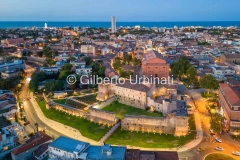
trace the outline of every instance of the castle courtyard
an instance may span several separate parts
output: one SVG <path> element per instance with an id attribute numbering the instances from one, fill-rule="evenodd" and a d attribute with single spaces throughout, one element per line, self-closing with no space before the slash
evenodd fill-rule
<path id="1" fill-rule="evenodd" d="M 107 106 L 102 109 L 103 110 L 111 112 L 114 112 L 115 113 L 117 118 L 122 119 L 124 115 L 132 115 L 145 116 L 162 117 L 162 113 L 161 112 L 153 111 L 149 111 L 137 108 L 130 106 L 117 102 L 113 102 L 113 103 Z"/>

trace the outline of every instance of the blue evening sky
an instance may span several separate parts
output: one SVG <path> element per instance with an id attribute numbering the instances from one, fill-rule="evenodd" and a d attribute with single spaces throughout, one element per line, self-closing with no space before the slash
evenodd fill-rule
<path id="1" fill-rule="evenodd" d="M 240 21 L 240 15 L 239 9 L 240 5 L 240 0 L 0 0 L 0 21 L 110 21 L 110 17 L 114 15 L 117 21 Z"/>

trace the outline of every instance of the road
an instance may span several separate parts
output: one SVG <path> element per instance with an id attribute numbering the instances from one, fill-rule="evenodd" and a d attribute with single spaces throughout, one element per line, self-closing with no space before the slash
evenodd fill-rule
<path id="1" fill-rule="evenodd" d="M 31 133 L 35 131 L 36 130 L 35 123 L 38 123 L 39 127 L 40 130 L 45 129 L 46 126 L 44 122 L 43 122 L 38 118 L 37 114 L 34 109 L 32 102 L 30 101 L 25 100 L 24 102 L 23 100 L 23 105 L 26 115 L 28 121 L 29 119 L 30 123 L 29 125 L 25 126 L 25 130 L 27 133 Z M 28 90 L 28 82 L 29 81 L 25 80 L 21 90 L 19 94 L 20 99 L 26 99 L 26 97 L 30 97 L 30 92 Z M 62 134 L 54 130 L 49 127 L 46 128 L 46 129 L 48 133 L 52 136 L 58 137 L 58 136 L 62 135 Z M 28 76 L 31 76 L 35 69 L 30 67 L 31 66 L 26 65 L 25 73 L 26 72 L 28 72 Z"/>
<path id="2" fill-rule="evenodd" d="M 37 123 L 39 127 L 37 128 L 40 130 L 46 130 L 46 133 L 56 138 L 60 136 L 64 136 L 76 139 L 94 144 L 95 145 L 100 143 L 85 137 L 83 137 L 79 131 L 73 128 L 60 123 L 47 118 L 44 115 L 37 103 L 33 97 L 33 94 L 28 91 L 28 83 L 25 79 L 25 83 L 23 85 L 22 89 L 19 94 L 20 98 L 21 99 L 25 99 L 30 97 L 32 99 L 23 101 L 23 104 L 27 119 L 30 123 L 29 125 L 25 126 L 25 130 L 27 133 L 31 133 L 35 131 L 36 129 L 35 123 Z M 25 71 L 28 72 L 28 76 L 32 76 L 31 75 L 35 70 L 35 69 L 29 66 L 27 66 Z"/>
<path id="3" fill-rule="evenodd" d="M 205 102 L 202 98 L 201 94 L 204 90 L 202 89 L 188 90 L 182 85 L 178 85 L 178 89 L 185 94 L 187 94 L 191 97 L 192 97 L 198 111 L 199 111 L 201 120 L 204 138 L 200 144 L 186 152 L 179 152 L 179 156 L 182 160 L 186 159 L 191 160 L 203 160 L 205 156 L 211 153 L 218 152 L 216 153 L 221 153 L 229 155 L 236 159 L 240 157 L 237 157 L 232 155 L 232 151 L 240 151 L 240 143 L 233 140 L 227 135 L 229 134 L 222 134 L 220 137 L 223 142 L 221 143 L 216 142 L 216 141 L 211 138 L 209 128 L 210 130 L 210 116 L 205 106 Z M 199 152 L 195 151 L 200 147 L 204 147 L 206 151 Z M 223 147 L 225 151 L 216 151 L 214 148 L 217 147 Z"/>

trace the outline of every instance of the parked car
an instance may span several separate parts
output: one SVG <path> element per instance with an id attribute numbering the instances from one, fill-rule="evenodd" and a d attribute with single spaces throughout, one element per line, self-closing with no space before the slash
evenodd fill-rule
<path id="1" fill-rule="evenodd" d="M 224 150 L 223 147 L 215 147 L 214 149 L 219 151 L 223 151 Z"/>
<path id="2" fill-rule="evenodd" d="M 196 150 L 199 152 L 204 151 L 206 149 L 202 147 L 200 147 Z"/>
<path id="3" fill-rule="evenodd" d="M 23 124 L 26 125 L 30 124 L 30 121 L 27 121 Z"/>
<path id="4" fill-rule="evenodd" d="M 233 155 L 240 156 L 240 152 L 237 151 L 233 151 L 232 153 Z"/>
<path id="5" fill-rule="evenodd" d="M 221 139 L 216 137 L 215 139 L 218 143 L 222 143 L 222 140 Z"/>

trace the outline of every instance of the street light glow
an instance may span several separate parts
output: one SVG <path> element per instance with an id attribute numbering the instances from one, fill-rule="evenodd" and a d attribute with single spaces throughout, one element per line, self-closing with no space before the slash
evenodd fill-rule
<path id="1" fill-rule="evenodd" d="M 29 77 L 26 79 L 29 83 L 31 80 L 31 78 Z"/>

